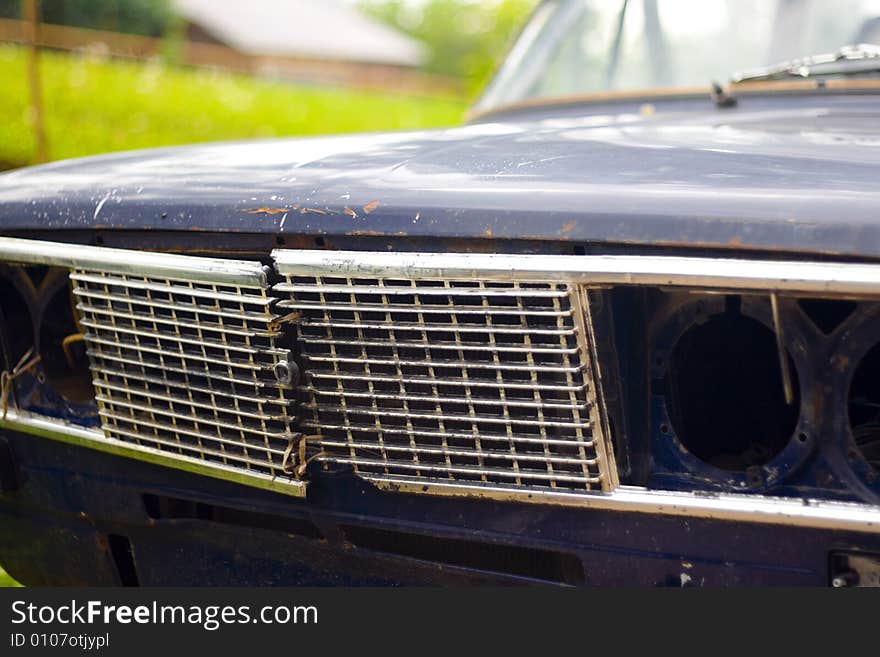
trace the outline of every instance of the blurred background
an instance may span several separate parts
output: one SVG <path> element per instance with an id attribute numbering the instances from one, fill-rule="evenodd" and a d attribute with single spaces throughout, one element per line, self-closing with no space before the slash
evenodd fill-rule
<path id="1" fill-rule="evenodd" d="M 217 0 L 0 0 L 0 171 L 53 160 L 113 151 L 216 140 L 435 127 L 458 124 L 538 0 Z M 0 569 L 0 587 L 16 583 Z"/>
<path id="2" fill-rule="evenodd" d="M 110 151 L 214 140 L 446 126 L 458 124 L 538 0 L 207 0 L 0 0 L 0 169 Z"/>

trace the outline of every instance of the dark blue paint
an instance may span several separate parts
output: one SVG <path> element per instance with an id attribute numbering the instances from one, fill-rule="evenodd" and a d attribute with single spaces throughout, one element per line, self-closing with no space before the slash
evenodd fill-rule
<path id="1" fill-rule="evenodd" d="M 447 130 L 207 145 L 118 154 L 57 163 L 0 175 L 0 230 L 125 229 L 223 231 L 305 234 L 567 240 L 599 244 L 672 245 L 753 249 L 880 258 L 880 96 L 849 96 L 814 92 L 795 95 L 742 98 L 738 109 L 718 110 L 705 99 L 657 101 L 653 115 L 640 115 L 636 104 L 583 106 L 515 115 Z M 270 214 L 251 211 L 295 207 L 293 211 Z M 372 213 L 363 210 L 378 201 Z"/>
<path id="2" fill-rule="evenodd" d="M 530 581 L 495 572 L 445 566 L 345 545 L 338 529 L 351 524 L 427 535 L 542 549 L 575 555 L 584 565 L 584 583 L 591 585 L 681 586 L 684 573 L 693 585 L 828 585 L 828 551 L 839 548 L 880 551 L 880 536 L 606 511 L 386 493 L 352 479 L 315 474 L 308 502 L 12 433 L 8 436 L 25 483 L 19 491 L 0 495 L 0 524 L 9 531 L 0 532 L 0 556 L 11 573 L 32 584 L 111 584 L 118 580 L 103 537 L 111 533 L 129 537 L 141 585 L 296 584 L 330 585 L 508 583 Z M 250 529 L 201 520 L 153 520 L 146 515 L 142 494 L 155 493 L 283 517 L 308 519 L 320 526 L 326 537 L 320 541 L 263 529 Z"/>

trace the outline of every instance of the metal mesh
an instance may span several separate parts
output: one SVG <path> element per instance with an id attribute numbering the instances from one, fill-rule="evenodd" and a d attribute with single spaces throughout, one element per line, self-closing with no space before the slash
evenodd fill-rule
<path id="1" fill-rule="evenodd" d="M 157 449 L 273 476 L 282 474 L 281 463 L 290 436 L 290 386 L 278 383 L 273 372 L 274 364 L 287 357 L 287 351 L 277 345 L 280 335 L 265 287 L 247 287 L 76 270 L 70 273 L 82 330 L 85 336 L 103 429 L 110 437 Z"/>
<path id="2" fill-rule="evenodd" d="M 384 476 L 597 491 L 607 479 L 607 469 L 591 418 L 594 403 L 584 331 L 577 316 L 580 311 L 577 289 L 565 283 L 535 283 L 414 280 L 289 276 L 275 290 L 290 296 L 278 304 L 299 314 L 297 336 L 304 367 L 302 429 L 317 435 L 327 461 L 349 464 L 362 476 Z"/>

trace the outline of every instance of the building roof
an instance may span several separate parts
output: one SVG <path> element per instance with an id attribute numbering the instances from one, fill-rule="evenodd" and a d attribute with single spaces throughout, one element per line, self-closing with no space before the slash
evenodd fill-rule
<path id="1" fill-rule="evenodd" d="M 355 7 L 333 0 L 173 0 L 177 13 L 186 20 L 198 26 L 216 39 L 241 52 L 252 55 L 286 56 L 377 63 L 417 67 L 425 60 L 426 50 L 422 43 L 366 15 Z"/>

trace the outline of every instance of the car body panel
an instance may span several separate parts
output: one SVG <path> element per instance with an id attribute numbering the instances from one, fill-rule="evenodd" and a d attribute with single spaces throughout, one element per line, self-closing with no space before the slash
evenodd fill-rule
<path id="1" fill-rule="evenodd" d="M 415 238 L 483 238 L 551 240 L 594 244 L 768 250 L 868 258 L 880 258 L 880 129 L 880 108 L 874 96 L 799 95 L 752 97 L 734 109 L 717 109 L 707 100 L 669 100 L 645 108 L 635 103 L 548 110 L 432 132 L 396 133 L 189 146 L 85 158 L 11 172 L 0 177 L 0 226 L 4 231 L 105 229 L 239 232 L 301 235 L 404 236 Z"/>

